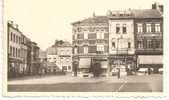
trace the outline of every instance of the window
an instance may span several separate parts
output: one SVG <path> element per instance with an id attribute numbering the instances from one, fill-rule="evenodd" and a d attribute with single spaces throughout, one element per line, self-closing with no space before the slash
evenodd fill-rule
<path id="1" fill-rule="evenodd" d="M 13 33 L 11 31 L 11 42 L 13 39 Z"/>
<path id="2" fill-rule="evenodd" d="M 154 43 L 153 48 L 160 48 L 161 46 L 161 41 L 159 40 L 154 40 L 154 41 L 153 45 Z"/>
<path id="3" fill-rule="evenodd" d="M 153 46 L 153 44 L 151 40 L 147 40 L 147 48 L 152 48 Z"/>
<path id="4" fill-rule="evenodd" d="M 16 43 L 18 43 L 18 36 L 16 34 Z"/>
<path id="5" fill-rule="evenodd" d="M 15 43 L 15 34 L 13 34 L 13 40 Z"/>
<path id="6" fill-rule="evenodd" d="M 128 32 L 127 31 L 126 24 L 123 24 L 123 32 L 124 34 Z"/>
<path id="7" fill-rule="evenodd" d="M 18 57 L 20 57 L 20 49 L 18 49 Z"/>
<path id="8" fill-rule="evenodd" d="M 10 54 L 12 57 L 12 47 L 10 45 Z"/>
<path id="9" fill-rule="evenodd" d="M 77 31 L 80 32 L 81 32 L 81 30 L 78 26 Z"/>
<path id="10" fill-rule="evenodd" d="M 147 32 L 151 32 L 151 24 L 146 24 L 146 28 Z"/>
<path id="11" fill-rule="evenodd" d="M 86 45 L 84 48 L 84 54 L 87 54 L 88 52 L 88 47 Z"/>
<path id="12" fill-rule="evenodd" d="M 139 41 L 138 42 L 138 48 L 143 48 L 143 41 L 141 40 Z"/>
<path id="13" fill-rule="evenodd" d="M 16 57 L 18 57 L 18 51 L 16 47 L 16 55 L 15 53 Z"/>
<path id="14" fill-rule="evenodd" d="M 160 32 L 160 24 L 155 24 L 155 32 Z"/>
<path id="15" fill-rule="evenodd" d="M 115 42 L 112 42 L 112 48 L 115 48 Z"/>
<path id="16" fill-rule="evenodd" d="M 79 53 L 77 52 L 77 48 L 74 48 L 74 54 L 75 54 Z"/>
<path id="17" fill-rule="evenodd" d="M 84 39 L 88 39 L 88 34 L 86 33 L 84 33 Z"/>
<path id="18" fill-rule="evenodd" d="M 15 48 L 13 46 L 13 57 L 15 57 Z"/>
<path id="19" fill-rule="evenodd" d="M 120 29 L 119 24 L 116 24 L 116 33 L 119 34 L 120 33 Z"/>
<path id="20" fill-rule="evenodd" d="M 74 34 L 74 39 L 77 39 L 77 34 Z"/>
<path id="21" fill-rule="evenodd" d="M 104 51 L 104 45 L 97 45 L 97 51 Z"/>
<path id="22" fill-rule="evenodd" d="M 66 60 L 68 63 L 70 61 L 68 57 Z"/>
<path id="23" fill-rule="evenodd" d="M 138 33 L 142 33 L 143 32 L 143 28 L 142 24 L 137 24 L 137 31 Z"/>
<path id="24" fill-rule="evenodd" d="M 131 44 L 132 43 L 128 42 L 128 48 L 131 48 Z"/>
<path id="25" fill-rule="evenodd" d="M 97 39 L 104 39 L 104 33 L 97 33 Z"/>
<path id="26" fill-rule="evenodd" d="M 68 66 L 68 70 L 71 70 L 71 66 Z"/>

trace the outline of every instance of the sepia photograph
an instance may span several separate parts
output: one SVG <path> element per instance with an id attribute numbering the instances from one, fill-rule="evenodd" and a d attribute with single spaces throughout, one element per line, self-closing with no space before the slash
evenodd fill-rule
<path id="1" fill-rule="evenodd" d="M 24 95 L 33 96 L 40 95 L 45 96 L 49 95 L 58 96 L 70 95 L 68 96 L 105 95 L 115 96 L 118 95 L 127 95 L 129 94 L 135 96 L 139 93 L 145 96 L 146 94 L 153 95 L 153 93 L 163 94 L 165 91 L 165 81 L 164 83 L 165 68 L 163 58 L 164 41 L 163 43 L 164 25 L 163 20 L 164 14 L 164 0 L 4 0 L 4 23 L 4 34 L 3 38 L 4 42 L 5 57 L 3 69 L 4 86 L 3 91 L 5 95 L 10 96 Z"/>

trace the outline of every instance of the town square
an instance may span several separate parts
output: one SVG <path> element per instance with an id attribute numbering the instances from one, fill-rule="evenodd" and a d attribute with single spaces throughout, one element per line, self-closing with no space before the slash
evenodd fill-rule
<path id="1" fill-rule="evenodd" d="M 122 9 L 119 8 L 115 9 L 106 9 L 103 14 L 98 14 L 96 9 L 88 16 L 74 17 L 73 20 L 66 21 L 68 16 L 64 15 L 64 13 L 70 13 L 62 11 L 63 17 L 57 17 L 63 19 L 71 32 L 69 33 L 65 33 L 57 32 L 57 30 L 68 30 L 56 26 L 55 23 L 60 23 L 51 20 L 54 16 L 45 17 L 49 15 L 39 16 L 37 19 L 39 24 L 35 25 L 33 21 L 29 22 L 32 30 L 38 33 L 31 33 L 31 31 L 15 20 L 9 17 L 6 22 L 7 32 L 7 92 L 84 92 L 155 92 L 163 92 L 164 90 L 163 80 L 164 76 L 163 56 L 163 11 L 164 7 L 162 3 L 156 2 L 150 2 L 147 8 L 139 8 L 133 7 Z M 39 12 L 34 15 L 42 14 L 45 10 Z M 49 20 L 44 20 L 44 26 L 43 21 L 39 18 L 45 18 Z M 36 10 L 26 9 L 29 11 L 35 12 Z M 71 15 L 76 16 L 77 12 Z M 44 30 L 50 33 L 43 33 Z M 50 22 L 49 26 L 45 22 Z M 51 11 L 51 14 L 56 13 Z M 29 31 L 25 32 L 24 29 Z M 61 27 L 64 24 L 60 24 Z"/>

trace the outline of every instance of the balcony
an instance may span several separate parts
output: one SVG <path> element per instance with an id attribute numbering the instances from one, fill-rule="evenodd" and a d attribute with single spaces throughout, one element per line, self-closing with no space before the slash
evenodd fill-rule
<path id="1" fill-rule="evenodd" d="M 151 32 L 147 33 L 137 33 L 137 37 L 161 37 L 162 36 L 162 32 Z"/>
<path id="2" fill-rule="evenodd" d="M 115 49 L 111 50 L 111 54 L 121 55 L 128 54 L 129 49 L 127 48 L 118 48 L 120 49 Z"/>
<path id="3" fill-rule="evenodd" d="M 136 54 L 153 54 L 151 55 L 156 54 L 163 54 L 163 49 L 161 48 L 155 48 L 157 49 L 153 48 L 149 48 L 141 49 L 143 48 L 139 48 L 137 49 L 136 50 Z"/>

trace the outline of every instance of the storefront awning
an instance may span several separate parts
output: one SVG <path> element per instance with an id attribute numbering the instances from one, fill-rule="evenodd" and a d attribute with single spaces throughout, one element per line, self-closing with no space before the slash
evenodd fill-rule
<path id="1" fill-rule="evenodd" d="M 142 56 L 138 56 L 138 64 L 163 64 L 163 56 L 161 55 L 140 55 Z"/>
<path id="2" fill-rule="evenodd" d="M 91 63 L 91 59 L 89 58 L 80 58 L 79 64 L 79 68 L 90 68 Z"/>
<path id="3" fill-rule="evenodd" d="M 107 62 L 108 63 L 109 62 L 105 61 L 101 61 L 101 68 L 107 68 L 108 66 Z"/>

